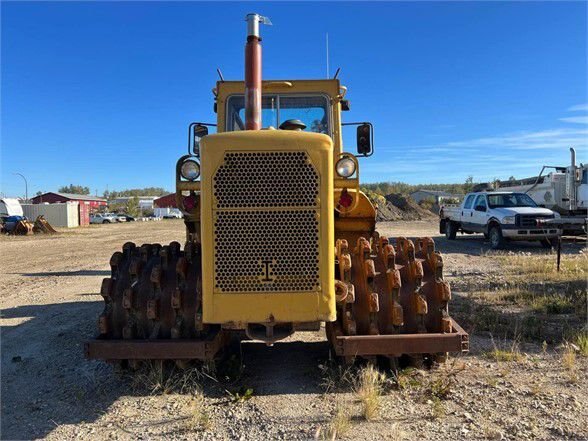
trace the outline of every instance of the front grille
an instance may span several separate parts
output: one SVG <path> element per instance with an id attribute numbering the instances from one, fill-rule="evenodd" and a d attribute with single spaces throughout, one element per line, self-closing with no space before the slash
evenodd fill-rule
<path id="1" fill-rule="evenodd" d="M 214 182 L 214 195 L 216 199 L 218 209 L 229 208 L 278 207 L 299 207 L 314 206 L 319 193 L 319 177 L 305 152 L 232 152 L 225 154 L 224 164 L 220 166 L 215 175 Z"/>
<path id="2" fill-rule="evenodd" d="M 215 292 L 226 293 L 261 292 L 311 292 L 319 289 L 319 232 L 318 201 L 320 178 L 305 152 L 227 152 L 213 179 L 213 189 L 215 198 L 214 233 Z"/>
<path id="3" fill-rule="evenodd" d="M 548 215 L 516 215 L 516 225 L 520 227 L 531 227 L 529 228 L 537 227 L 537 219 L 553 218 L 552 217 L 554 216 Z"/>

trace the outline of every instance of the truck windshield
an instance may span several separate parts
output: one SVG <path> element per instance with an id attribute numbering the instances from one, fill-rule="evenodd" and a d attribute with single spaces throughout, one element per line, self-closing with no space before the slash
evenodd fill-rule
<path id="1" fill-rule="evenodd" d="M 487 195 L 488 203 L 489 207 L 493 208 L 512 207 L 537 207 L 536 203 L 526 194 L 520 193 L 513 193 L 511 194 L 497 194 L 493 195 L 489 194 Z"/>
<path id="2" fill-rule="evenodd" d="M 277 128 L 285 121 L 291 119 L 300 119 L 306 126 L 306 131 L 331 135 L 329 112 L 330 107 L 328 98 L 323 95 L 263 95 L 262 100 L 262 127 L 267 128 L 271 126 Z M 236 131 L 245 129 L 244 95 L 232 95 L 227 102 L 227 114 L 226 131 Z"/>

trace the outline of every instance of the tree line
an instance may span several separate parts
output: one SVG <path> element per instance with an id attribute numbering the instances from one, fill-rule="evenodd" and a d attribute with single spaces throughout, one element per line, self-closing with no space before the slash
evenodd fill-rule
<path id="1" fill-rule="evenodd" d="M 102 197 L 108 200 L 123 197 L 157 196 L 163 196 L 170 192 L 161 187 L 146 187 L 144 188 L 127 189 L 118 191 L 116 190 L 111 191 L 107 190 L 103 192 Z M 70 185 L 65 185 L 58 188 L 58 192 L 83 195 L 90 195 L 91 190 L 88 186 L 69 184 Z M 42 194 L 42 192 L 37 192 L 37 194 Z"/>

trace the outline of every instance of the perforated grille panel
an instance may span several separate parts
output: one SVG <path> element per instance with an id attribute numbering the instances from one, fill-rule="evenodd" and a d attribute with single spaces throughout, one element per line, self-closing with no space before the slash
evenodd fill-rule
<path id="1" fill-rule="evenodd" d="M 225 154 L 224 164 L 220 166 L 216 173 L 214 181 L 214 195 L 217 201 L 217 208 L 282 207 L 299 207 L 314 206 L 319 193 L 318 182 L 318 175 L 305 152 L 232 152 Z"/>
<path id="2" fill-rule="evenodd" d="M 217 171 L 213 181 L 216 204 L 214 214 L 215 260 L 215 292 L 226 293 L 253 292 L 304 292 L 315 291 L 320 287 L 319 272 L 319 237 L 318 200 L 320 180 L 318 174 L 304 152 L 226 152 L 224 162 Z"/>

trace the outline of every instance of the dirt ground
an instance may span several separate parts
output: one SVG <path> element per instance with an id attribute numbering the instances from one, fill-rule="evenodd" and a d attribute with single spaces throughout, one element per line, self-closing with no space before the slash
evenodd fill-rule
<path id="1" fill-rule="evenodd" d="M 338 436 L 351 439 L 433 440 L 478 439 L 588 439 L 588 358 L 577 355 L 572 368 L 561 359 L 563 350 L 558 342 L 542 345 L 540 341 L 520 341 L 521 354 L 511 361 L 498 361 L 484 355 L 498 345 L 512 348 L 512 340 L 497 341 L 486 333 L 471 334 L 471 352 L 429 371 L 411 372 L 403 388 L 387 388 L 380 399 L 380 414 L 370 422 L 360 417 L 360 405 L 352 388 L 346 388 L 328 358 L 328 345 L 321 333 L 301 333 L 271 348 L 254 342 L 242 344 L 242 374 L 238 384 L 221 384 L 202 376 L 203 398 L 195 408 L 193 396 L 173 392 L 162 394 L 138 391 L 129 379 L 106 364 L 83 359 L 83 342 L 95 336 L 97 319 L 103 304 L 98 292 L 102 278 L 109 275 L 108 258 L 127 241 L 142 243 L 182 241 L 184 232 L 182 221 L 156 222 L 93 226 L 52 236 L 0 237 L 1 271 L 0 277 L 1 375 L 1 439 L 317 439 L 324 437 L 336 408 L 343 406 L 350 412 L 350 426 Z M 435 221 L 381 223 L 378 230 L 386 236 L 432 236 L 444 257 L 446 278 L 453 283 L 454 304 L 463 310 L 476 283 L 500 280 L 503 269 L 481 236 L 462 237 L 450 242 L 439 236 Z M 547 252 L 534 243 L 514 245 L 513 250 L 534 255 Z M 566 245 L 563 259 L 586 250 L 580 245 Z M 441 401 L 435 388 L 442 383 L 448 385 Z M 251 389 L 251 399 L 239 398 L 245 389 Z"/>

